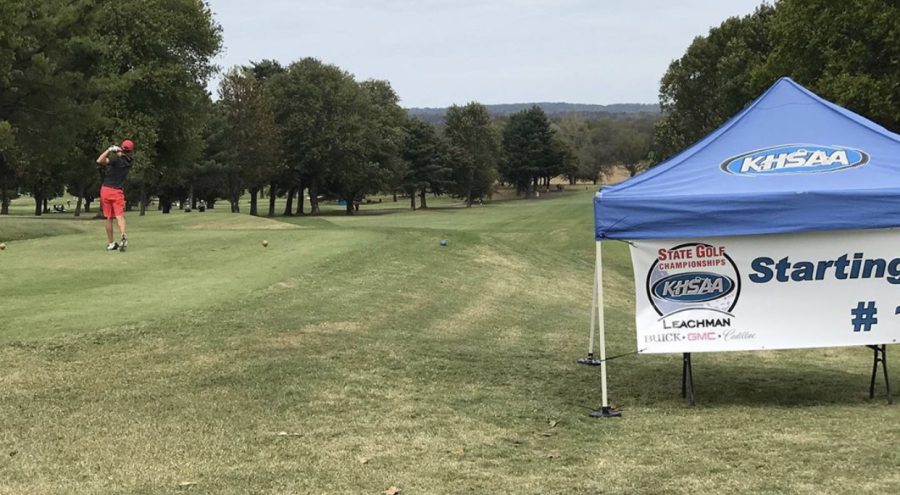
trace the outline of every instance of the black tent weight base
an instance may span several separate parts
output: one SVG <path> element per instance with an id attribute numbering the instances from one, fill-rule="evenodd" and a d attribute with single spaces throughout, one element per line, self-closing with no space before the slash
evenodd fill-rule
<path id="1" fill-rule="evenodd" d="M 600 408 L 591 412 L 590 415 L 591 417 L 600 418 L 614 418 L 621 417 L 621 412 L 612 407 L 608 406 L 604 406 Z"/>
<path id="2" fill-rule="evenodd" d="M 595 358 L 593 353 L 591 351 L 586 357 L 578 359 L 576 363 L 589 366 L 600 366 L 603 362 L 600 360 Z"/>

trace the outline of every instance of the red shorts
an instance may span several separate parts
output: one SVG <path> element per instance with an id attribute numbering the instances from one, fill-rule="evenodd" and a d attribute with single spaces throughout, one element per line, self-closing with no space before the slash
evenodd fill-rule
<path id="1" fill-rule="evenodd" d="M 125 206 L 125 201 L 124 190 L 113 188 L 105 186 L 101 186 L 100 195 L 103 214 L 106 218 L 112 218 L 124 216 Z"/>

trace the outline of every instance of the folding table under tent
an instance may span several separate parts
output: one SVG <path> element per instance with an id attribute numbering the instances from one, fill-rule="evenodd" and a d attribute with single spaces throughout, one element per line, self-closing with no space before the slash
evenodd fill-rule
<path id="1" fill-rule="evenodd" d="M 684 380 L 690 379 L 690 352 L 798 348 L 865 345 L 875 349 L 871 394 L 879 361 L 883 366 L 885 383 L 890 397 L 884 345 L 900 340 L 900 228 L 900 136 L 853 112 L 825 100 L 790 79 L 782 78 L 751 104 L 712 133 L 662 164 L 619 184 L 602 188 L 594 197 L 596 257 L 590 352 L 592 358 L 595 316 L 599 338 L 603 406 L 595 415 L 610 413 L 607 390 L 601 247 L 604 240 L 622 240 L 630 243 L 635 275 L 638 351 L 644 353 L 681 353 L 685 356 Z"/>

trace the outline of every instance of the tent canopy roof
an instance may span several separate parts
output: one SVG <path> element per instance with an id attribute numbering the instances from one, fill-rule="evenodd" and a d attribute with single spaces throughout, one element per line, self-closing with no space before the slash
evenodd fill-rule
<path id="1" fill-rule="evenodd" d="M 667 161 L 639 175 L 614 186 L 601 188 L 594 199 L 596 239 L 657 239 L 783 233 L 809 231 L 900 227 L 900 136 L 857 114 L 825 100 L 788 78 L 782 78 L 743 110 L 712 133 Z"/>

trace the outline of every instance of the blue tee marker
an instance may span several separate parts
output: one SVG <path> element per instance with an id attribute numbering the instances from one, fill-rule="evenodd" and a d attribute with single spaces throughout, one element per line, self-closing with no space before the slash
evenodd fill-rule
<path id="1" fill-rule="evenodd" d="M 440 240 L 440 242 L 439 242 L 441 246 L 447 246 L 448 241 L 444 239 L 445 240 Z"/>

